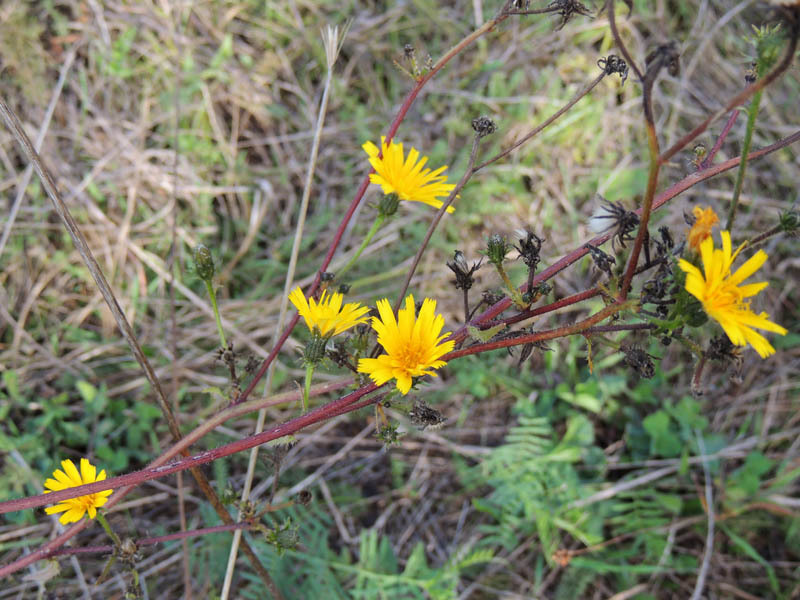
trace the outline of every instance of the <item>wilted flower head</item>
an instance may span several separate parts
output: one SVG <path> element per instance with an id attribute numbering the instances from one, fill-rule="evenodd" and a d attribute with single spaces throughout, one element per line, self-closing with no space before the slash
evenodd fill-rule
<path id="1" fill-rule="evenodd" d="M 767 286 L 767 282 L 739 285 L 746 279 L 755 273 L 769 257 L 761 249 L 731 274 L 731 266 L 744 245 L 732 252 L 730 233 L 726 231 L 721 231 L 722 249 L 716 249 L 710 236 L 700 244 L 704 273 L 687 261 L 682 259 L 678 263 L 680 268 L 687 273 L 685 287 L 687 291 L 700 300 L 706 313 L 720 324 L 732 343 L 738 346 L 750 344 L 763 359 L 774 353 L 774 349 L 765 337 L 754 330 L 760 329 L 786 335 L 786 329 L 770 321 L 766 311 L 759 314 L 754 313 L 746 299 L 756 295 Z"/>
<path id="2" fill-rule="evenodd" d="M 471 288 L 474 282 L 474 273 L 481 267 L 481 261 L 476 262 L 469 266 L 464 255 L 460 250 L 455 250 L 453 260 L 446 263 L 451 270 L 455 274 L 456 278 L 454 282 L 456 289 L 462 289 L 467 290 Z"/>
<path id="3" fill-rule="evenodd" d="M 67 459 L 61 462 L 62 470 L 56 468 L 52 478 L 45 481 L 45 494 L 87 484 L 105 480 L 107 475 L 104 469 L 98 474 L 96 468 L 85 458 L 81 458 L 80 463 L 80 473 L 71 460 Z M 54 506 L 45 508 L 46 514 L 63 513 L 58 520 L 63 524 L 67 524 L 79 521 L 88 512 L 89 518 L 94 519 L 97 514 L 97 509 L 106 503 L 113 490 L 109 489 L 91 494 L 61 501 Z"/>
<path id="4" fill-rule="evenodd" d="M 712 229 L 719 221 L 718 217 L 711 207 L 705 208 L 696 205 L 693 209 L 693 215 L 694 221 L 687 235 L 687 241 L 690 248 L 699 252 L 701 243 L 706 239 L 711 236 Z"/>

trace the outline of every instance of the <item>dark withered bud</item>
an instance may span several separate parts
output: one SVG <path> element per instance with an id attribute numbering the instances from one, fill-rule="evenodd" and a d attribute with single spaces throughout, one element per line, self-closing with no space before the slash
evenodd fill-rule
<path id="1" fill-rule="evenodd" d="M 612 267 L 617 263 L 614 257 L 606 253 L 599 248 L 591 245 L 592 244 L 585 244 L 584 248 L 588 249 L 596 267 L 605 273 L 610 277 L 612 274 Z"/>
<path id="2" fill-rule="evenodd" d="M 721 362 L 727 362 L 733 359 L 735 348 L 736 348 L 727 336 L 719 336 L 712 338 L 706 351 L 706 359 Z"/>
<path id="3" fill-rule="evenodd" d="M 505 297 L 503 294 L 494 292 L 490 290 L 485 290 L 482 294 L 482 299 L 485 304 L 491 306 L 501 301 Z"/>
<path id="4" fill-rule="evenodd" d="M 496 124 L 489 117 L 481 116 L 472 120 L 472 127 L 480 139 L 495 132 L 496 130 Z"/>
<path id="5" fill-rule="evenodd" d="M 552 348 L 542 341 L 528 343 L 523 345 L 520 355 L 517 367 L 521 366 L 531 355 L 533 350 L 533 349 L 537 349 L 541 351 L 541 352 L 552 351 Z"/>
<path id="6" fill-rule="evenodd" d="M 455 250 L 453 260 L 446 263 L 449 268 L 455 274 L 456 278 L 454 282 L 456 289 L 460 289 L 467 290 L 471 288 L 474 282 L 474 274 L 481 266 L 481 260 L 469 266 L 464 255 L 460 250 Z"/>
<path id="7" fill-rule="evenodd" d="M 195 267 L 198 275 L 203 281 L 209 282 L 213 279 L 215 272 L 215 266 L 213 258 L 209 249 L 204 244 L 198 244 L 195 249 L 194 256 Z"/>
<path id="8" fill-rule="evenodd" d="M 127 564 L 134 564 L 139 558 L 138 554 L 139 550 L 138 546 L 133 539 L 126 537 L 121 542 L 118 551 L 120 560 Z"/>
<path id="9" fill-rule="evenodd" d="M 602 69 L 606 75 L 620 74 L 621 79 L 621 85 L 623 85 L 627 79 L 629 71 L 629 68 L 626 61 L 622 58 L 616 55 L 610 55 L 607 57 L 601 57 L 597 62 L 598 67 Z"/>
<path id="10" fill-rule="evenodd" d="M 414 425 L 421 427 L 423 429 L 438 429 L 443 426 L 445 419 L 441 413 L 427 405 L 424 401 L 418 399 L 409 413 L 409 417 Z"/>
<path id="11" fill-rule="evenodd" d="M 378 208 L 379 216 L 384 217 L 391 217 L 396 213 L 399 206 L 400 200 L 399 195 L 392 193 L 381 197 Z"/>
<path id="12" fill-rule="evenodd" d="M 633 369 L 643 378 L 649 379 L 653 377 L 655 373 L 655 367 L 651 356 L 640 347 L 634 345 L 630 346 L 621 346 L 620 350 L 625 356 L 624 360 L 625 364 Z"/>
<path id="13" fill-rule="evenodd" d="M 621 202 L 607 202 L 602 196 L 597 195 L 599 206 L 589 221 L 589 228 L 596 233 L 602 233 L 613 229 L 612 248 L 615 248 L 615 243 L 619 241 L 620 247 L 625 248 L 625 242 L 633 240 L 632 232 L 639 226 L 639 217 L 632 211 L 627 210 Z"/>
<path id="14" fill-rule="evenodd" d="M 674 241 L 670 231 L 667 226 L 661 226 L 658 230 L 660 237 L 660 241 L 656 241 L 658 253 L 662 255 L 667 254 L 674 246 Z"/>
<path id="15" fill-rule="evenodd" d="M 576 14 L 587 16 L 591 16 L 592 14 L 590 10 L 583 4 L 577 0 L 554 0 L 546 7 L 552 10 L 561 17 L 561 21 L 559 25 L 556 29 L 559 30 Z"/>
<path id="16" fill-rule="evenodd" d="M 676 41 L 671 41 L 667 43 L 660 45 L 647 56 L 645 60 L 647 71 L 651 73 L 654 77 L 662 67 L 665 67 L 671 76 L 677 76 L 680 71 L 679 51 Z"/>
<path id="17" fill-rule="evenodd" d="M 515 247 L 523 261 L 530 269 L 535 269 L 540 261 L 540 252 L 542 244 L 544 240 L 526 228 L 517 232 L 520 236 L 518 243 L 520 244 Z"/>
<path id="18" fill-rule="evenodd" d="M 296 499 L 296 503 L 303 506 L 308 505 L 312 501 L 313 497 L 311 492 L 307 490 L 301 490 L 297 495 Z"/>
<path id="19" fill-rule="evenodd" d="M 757 71 L 757 62 L 752 62 L 749 68 L 745 72 L 745 82 L 750 85 L 756 81 L 758 76 Z"/>
<path id="20" fill-rule="evenodd" d="M 486 255 L 490 263 L 501 266 L 506 256 L 512 247 L 502 235 L 494 234 L 488 238 Z"/>
<path id="21" fill-rule="evenodd" d="M 339 340 L 334 340 L 330 346 L 326 348 L 326 356 L 337 365 L 341 367 L 349 366 L 350 355 L 347 351 L 346 344 Z"/>

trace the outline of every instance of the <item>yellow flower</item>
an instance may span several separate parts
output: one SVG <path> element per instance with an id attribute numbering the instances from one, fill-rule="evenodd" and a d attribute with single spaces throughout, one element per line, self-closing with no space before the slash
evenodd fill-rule
<path id="1" fill-rule="evenodd" d="M 380 318 L 373 316 L 372 327 L 378 334 L 377 339 L 387 353 L 374 358 L 364 358 L 359 360 L 358 371 L 369 375 L 376 384 L 381 385 L 394 378 L 397 382 L 397 388 L 404 396 L 411 389 L 412 378 L 427 375 L 436 376 L 431 370 L 443 367 L 447 362 L 438 359 L 453 349 L 455 342 L 451 340 L 442 342 L 450 333 L 440 334 L 445 321 L 441 315 L 435 315 L 436 301 L 426 297 L 418 315 L 415 319 L 415 305 L 413 295 L 409 295 L 405 300 L 405 308 L 398 311 L 397 321 L 389 302 L 386 298 L 377 302 Z"/>
<path id="2" fill-rule="evenodd" d="M 704 209 L 696 205 L 693 209 L 695 221 L 687 235 L 687 240 L 690 248 L 696 251 L 700 252 L 700 244 L 711 235 L 712 227 L 719 222 L 719 218 L 711 207 Z"/>
<path id="3" fill-rule="evenodd" d="M 739 346 L 745 346 L 748 342 L 763 359 L 774 353 L 774 349 L 766 339 L 752 328 L 775 332 L 785 336 L 786 329 L 770 321 L 767 313 L 756 314 L 751 310 L 749 301 L 743 300 L 755 295 L 767 286 L 767 282 L 739 285 L 758 270 L 767 259 L 767 254 L 761 249 L 731 274 L 731 265 L 745 244 L 732 253 L 731 239 L 729 231 L 721 231 L 722 249 L 715 249 L 712 237 L 707 238 L 699 245 L 705 274 L 696 267 L 682 258 L 679 262 L 680 268 L 687 273 L 685 289 L 702 302 L 705 312 L 720 324 L 732 343 Z"/>
<path id="4" fill-rule="evenodd" d="M 56 469 L 53 474 L 54 479 L 47 479 L 44 485 L 46 493 L 57 491 L 105 480 L 106 472 L 102 469 L 98 475 L 95 467 L 91 464 L 88 459 L 82 458 L 80 462 L 80 474 L 72 461 L 68 459 L 61 461 L 62 470 Z M 45 508 L 45 513 L 50 514 L 65 512 L 58 520 L 63 524 L 67 524 L 81 520 L 87 511 L 90 518 L 94 519 L 97 514 L 97 509 L 105 504 L 113 491 L 109 489 L 84 496 L 64 500 L 54 506 Z"/>
<path id="5" fill-rule="evenodd" d="M 327 290 L 323 292 L 318 303 L 313 297 L 307 300 L 300 287 L 296 287 L 289 295 L 289 299 L 304 319 L 309 329 L 313 333 L 316 327 L 323 338 L 332 335 L 337 335 L 356 325 L 367 321 L 366 313 L 368 313 L 369 309 L 356 303 L 349 303 L 342 307 L 343 294 L 338 293 L 328 294 Z"/>
<path id="6" fill-rule="evenodd" d="M 412 147 L 407 158 L 404 159 L 403 144 L 391 142 L 387 145 L 383 136 L 381 142 L 380 157 L 378 147 L 369 141 L 364 143 L 362 147 L 369 157 L 369 161 L 375 172 L 370 175 L 370 181 L 381 186 L 383 193 L 387 195 L 394 193 L 402 200 L 422 202 L 439 209 L 443 202 L 437 198 L 449 196 L 455 185 L 446 183 L 448 177 L 442 174 L 448 167 L 443 166 L 433 171 L 423 168 L 428 159 L 420 156 L 418 151 Z M 447 212 L 452 213 L 455 209 L 448 207 Z"/>

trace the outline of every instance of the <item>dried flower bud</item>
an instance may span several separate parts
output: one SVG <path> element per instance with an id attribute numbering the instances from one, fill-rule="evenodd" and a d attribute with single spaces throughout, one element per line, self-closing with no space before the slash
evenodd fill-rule
<path id="1" fill-rule="evenodd" d="M 472 127 L 480 139 L 495 132 L 496 130 L 496 124 L 489 117 L 481 116 L 472 120 Z"/>
<path id="2" fill-rule="evenodd" d="M 504 237 L 498 234 L 493 234 L 488 240 L 486 254 L 489 262 L 498 266 L 502 265 L 505 257 L 512 248 Z"/>
<path id="3" fill-rule="evenodd" d="M 588 249 L 591 256 L 597 268 L 606 273 L 610 278 L 612 274 L 612 268 L 616 263 L 616 259 L 612 256 L 606 253 L 599 248 L 591 245 L 592 244 L 585 244 L 584 248 Z"/>
<path id="4" fill-rule="evenodd" d="M 198 244 L 195 249 L 194 256 L 195 267 L 198 275 L 203 281 L 209 282 L 213 279 L 215 272 L 215 265 L 210 250 L 204 244 Z"/>
<path id="5" fill-rule="evenodd" d="M 629 73 L 629 67 L 624 59 L 616 55 L 610 55 L 606 58 L 602 56 L 597 62 L 598 67 L 602 69 L 606 75 L 619 74 L 622 81 L 621 85 L 624 85 Z"/>
<path id="6" fill-rule="evenodd" d="M 655 373 L 655 367 L 651 356 L 640 347 L 634 345 L 632 346 L 621 346 L 620 351 L 625 355 L 624 362 L 638 373 L 640 377 L 648 379 L 652 378 Z"/>
<path id="7" fill-rule="evenodd" d="M 577 0 L 553 0 L 547 6 L 548 9 L 552 9 L 561 17 L 561 21 L 559 25 L 556 29 L 559 30 L 571 19 L 573 15 L 578 14 L 585 16 L 591 16 L 591 11 L 583 4 Z"/>
<path id="8" fill-rule="evenodd" d="M 418 399 L 409 413 L 409 417 L 413 424 L 425 429 L 438 429 L 443 426 L 445 419 L 440 412 L 430 407 L 423 401 Z"/>
<path id="9" fill-rule="evenodd" d="M 480 268 L 482 260 L 469 266 L 464 255 L 460 250 L 455 250 L 453 260 L 446 263 L 449 268 L 453 271 L 456 277 L 454 282 L 456 289 L 460 289 L 467 290 L 471 288 L 474 282 L 474 273 Z"/>
<path id="10" fill-rule="evenodd" d="M 535 269 L 540 261 L 540 252 L 542 244 L 544 240 L 529 230 L 527 229 L 517 231 L 519 237 L 519 246 L 515 246 L 525 264 L 531 269 Z"/>
<path id="11" fill-rule="evenodd" d="M 666 67 L 669 74 L 674 77 L 678 75 L 680 71 L 679 51 L 676 41 L 671 41 L 667 43 L 660 45 L 646 57 L 645 62 L 647 71 L 654 77 L 662 67 Z"/>
<path id="12" fill-rule="evenodd" d="M 589 220 L 589 228 L 596 233 L 602 233 L 613 229 L 612 246 L 618 241 L 621 247 L 625 248 L 625 242 L 633 239 L 632 232 L 639 226 L 639 217 L 634 212 L 627 210 L 619 201 L 618 203 L 606 201 L 602 196 L 596 195 L 599 202 L 598 208 Z"/>

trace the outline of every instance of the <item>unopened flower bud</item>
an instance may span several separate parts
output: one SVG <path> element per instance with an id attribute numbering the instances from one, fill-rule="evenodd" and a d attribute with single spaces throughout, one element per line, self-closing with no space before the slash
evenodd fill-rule
<path id="1" fill-rule="evenodd" d="M 196 271 L 199 277 L 204 281 L 209 282 L 212 280 L 215 273 L 215 265 L 210 251 L 204 244 L 198 244 L 195 249 L 194 258 Z"/>
<path id="2" fill-rule="evenodd" d="M 502 265 L 506 255 L 510 251 L 511 247 L 503 236 L 494 233 L 489 239 L 487 243 L 487 249 L 486 254 L 489 261 L 493 264 L 498 265 Z"/>
<path id="3" fill-rule="evenodd" d="M 400 202 L 399 196 L 394 193 L 382 196 L 378 207 L 379 215 L 385 217 L 390 217 L 396 213 Z"/>

